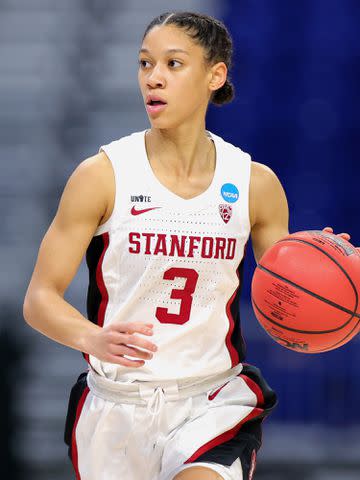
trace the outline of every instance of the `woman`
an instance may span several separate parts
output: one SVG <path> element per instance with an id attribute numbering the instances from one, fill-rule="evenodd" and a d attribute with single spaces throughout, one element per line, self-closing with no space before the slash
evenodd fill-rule
<path id="1" fill-rule="evenodd" d="M 65 431 L 65 439 L 78 480 L 130 479 L 135 480 L 236 480 L 253 478 L 256 454 L 261 444 L 261 422 L 276 404 L 276 396 L 255 367 L 242 363 L 245 354 L 238 313 L 239 286 L 244 254 L 250 233 L 256 261 L 275 242 L 288 234 L 288 208 L 284 191 L 276 175 L 267 166 L 251 161 L 249 155 L 205 129 L 205 118 L 209 101 L 219 105 L 233 100 L 233 87 L 227 76 L 231 64 L 232 42 L 225 25 L 212 17 L 188 12 L 175 12 L 159 15 L 146 29 L 139 54 L 139 84 L 151 125 L 149 130 L 132 134 L 101 147 L 99 153 L 81 163 L 68 180 L 55 217 L 41 244 L 38 257 L 24 303 L 24 317 L 32 327 L 58 342 L 83 352 L 89 366 L 88 371 L 81 374 L 71 392 Z M 85 253 L 90 276 L 87 303 L 88 320 L 63 299 L 64 293 L 74 276 Z"/>

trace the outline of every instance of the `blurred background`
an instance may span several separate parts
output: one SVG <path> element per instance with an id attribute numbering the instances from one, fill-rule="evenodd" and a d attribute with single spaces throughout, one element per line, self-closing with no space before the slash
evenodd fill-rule
<path id="1" fill-rule="evenodd" d="M 22 304 L 41 240 L 51 222 L 67 179 L 80 162 L 98 151 L 99 146 L 132 132 L 147 128 L 149 124 L 137 83 L 137 54 L 144 29 L 154 16 L 169 10 L 191 10 L 211 14 L 223 20 L 233 36 L 235 51 L 232 77 L 237 93 L 235 101 L 227 106 L 209 108 L 207 128 L 250 153 L 254 160 L 268 165 L 276 172 L 287 194 L 290 211 L 290 232 L 332 226 L 336 233 L 349 232 L 355 245 L 360 246 L 359 199 L 360 162 L 359 133 L 360 37 L 359 32 L 360 2 L 356 0 L 188 0 L 166 2 L 162 0 L 61 0 L 0 0 L 0 118 L 1 166 L 0 185 L 2 229 L 0 256 L 1 265 L 0 354 L 2 373 L 0 404 L 0 478 L 62 480 L 75 478 L 62 439 L 69 392 L 79 373 L 87 369 L 81 353 L 55 343 L 31 329 L 22 318 Z M 257 324 L 249 302 L 251 276 L 255 265 L 251 250 L 247 256 L 241 306 L 243 327 L 248 349 L 247 362 L 258 365 L 279 396 L 279 408 L 264 424 L 264 437 L 257 470 L 257 480 L 354 480 L 360 478 L 360 338 L 337 350 L 319 355 L 298 354 L 275 344 Z M 84 260 L 65 298 L 86 316 L 87 269 Z"/>

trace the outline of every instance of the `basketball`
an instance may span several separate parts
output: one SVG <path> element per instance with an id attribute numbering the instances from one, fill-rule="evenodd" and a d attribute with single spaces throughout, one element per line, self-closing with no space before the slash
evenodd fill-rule
<path id="1" fill-rule="evenodd" d="M 360 253 L 351 243 L 334 234 L 316 230 L 293 233 L 280 240 L 265 252 L 255 270 L 251 287 L 251 301 L 257 319 L 269 335 L 278 343 L 289 349 L 305 353 L 319 353 L 335 349 L 350 341 L 360 331 L 360 313 L 359 302 L 360 280 Z"/>

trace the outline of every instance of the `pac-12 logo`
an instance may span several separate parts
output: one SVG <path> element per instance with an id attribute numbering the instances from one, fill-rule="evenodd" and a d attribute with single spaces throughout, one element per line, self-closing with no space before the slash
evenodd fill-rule
<path id="1" fill-rule="evenodd" d="M 232 215 L 232 209 L 231 205 L 225 204 L 220 204 L 219 207 L 219 212 L 221 217 L 226 224 L 228 223 Z"/>
<path id="2" fill-rule="evenodd" d="M 236 202 L 239 198 L 239 191 L 237 187 L 234 184 L 230 183 L 225 183 L 221 188 L 221 194 L 224 200 L 230 203 L 232 203 Z"/>

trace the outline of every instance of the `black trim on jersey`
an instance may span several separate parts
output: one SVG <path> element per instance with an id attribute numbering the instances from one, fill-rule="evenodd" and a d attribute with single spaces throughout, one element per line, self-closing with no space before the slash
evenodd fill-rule
<path id="1" fill-rule="evenodd" d="M 240 299 L 242 287 L 244 266 L 245 250 L 244 251 L 244 255 L 239 265 L 237 270 L 240 284 L 238 290 L 234 299 L 230 307 L 230 311 L 234 322 L 234 328 L 230 340 L 231 343 L 235 348 L 238 353 L 239 357 L 239 362 L 241 362 L 245 359 L 246 353 L 246 344 L 244 339 L 242 335 L 241 327 L 240 312 Z"/>
<path id="2" fill-rule="evenodd" d="M 67 413 L 64 432 L 64 441 L 68 448 L 68 455 L 71 461 L 72 459 L 72 434 L 74 426 L 76 419 L 77 408 L 80 400 L 84 391 L 87 386 L 87 372 L 82 372 L 79 376 L 76 382 L 73 386 L 69 397 Z"/>
<path id="3" fill-rule="evenodd" d="M 269 414 L 277 405 L 277 397 L 274 391 L 269 385 L 263 376 L 260 369 L 255 366 L 250 364 L 244 363 L 242 371 L 241 370 L 240 375 L 244 375 L 248 377 L 256 383 L 260 388 L 262 392 L 264 399 L 264 410 L 265 416 Z"/>
<path id="4" fill-rule="evenodd" d="M 99 261 L 105 247 L 105 244 L 103 235 L 99 235 L 93 237 L 86 251 L 86 261 L 89 272 L 89 283 L 87 293 L 87 315 L 89 320 L 98 325 L 98 317 L 99 309 L 102 297 L 97 281 L 96 272 Z"/>
<path id="5" fill-rule="evenodd" d="M 251 463 L 252 450 L 258 451 L 261 445 L 262 431 L 262 418 L 245 423 L 235 437 L 230 440 L 219 445 L 206 452 L 191 463 L 206 462 L 212 462 L 229 467 L 238 458 L 240 458 L 243 471 L 243 479 L 247 480 Z"/>

